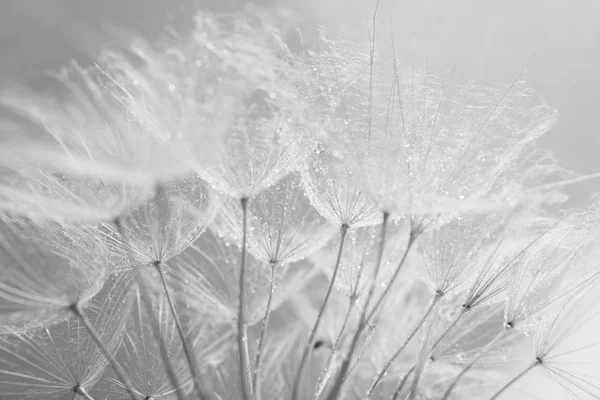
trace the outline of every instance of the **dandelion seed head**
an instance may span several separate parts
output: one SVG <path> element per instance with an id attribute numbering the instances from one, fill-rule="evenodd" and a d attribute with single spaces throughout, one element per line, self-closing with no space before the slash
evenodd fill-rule
<path id="1" fill-rule="evenodd" d="M 293 173 L 271 187 L 265 190 L 253 198 L 248 207 L 249 230 L 253 233 L 248 239 L 248 249 L 257 259 L 267 263 L 273 263 L 278 264 L 295 262 L 314 252 L 325 244 L 333 236 L 334 231 L 310 204 L 302 189 L 298 173 Z M 242 213 L 238 203 L 234 201 L 228 201 L 223 208 L 218 219 L 214 225 L 222 234 L 239 243 L 242 235 Z"/>
<path id="2" fill-rule="evenodd" d="M 128 239 L 126 243 L 116 232 L 114 227 L 107 225 L 107 229 L 113 232 L 106 238 L 115 256 L 114 262 L 122 268 L 129 268 L 128 252 L 131 252 L 135 261 L 142 265 L 149 265 L 155 262 L 165 263 L 182 251 L 199 237 L 213 220 L 220 206 L 220 200 L 213 192 L 205 181 L 195 174 L 189 176 L 166 185 L 158 186 L 153 197 L 141 205 L 126 214 L 121 215 L 121 223 Z"/>
<path id="3" fill-rule="evenodd" d="M 21 334 L 6 334 L 1 337 L 0 352 L 2 356 L 0 378 L 4 396 L 8 399 L 37 399 L 41 397 L 52 399 L 58 399 L 68 396 L 73 396 L 73 388 L 79 386 L 90 389 L 101 379 L 107 364 L 106 360 L 87 332 L 76 317 L 71 316 L 66 320 L 46 327 Z M 122 322 L 128 308 L 126 302 L 124 307 L 121 300 L 127 299 L 132 277 L 119 277 L 110 279 L 102 290 L 89 304 L 85 311 L 104 343 L 114 351 L 118 347 L 123 328 Z M 116 301 L 106 301 L 109 296 Z"/>
<path id="4" fill-rule="evenodd" d="M 0 290 L 2 320 L 4 325 L 26 323 L 39 318 L 47 322 L 66 317 L 68 305 L 76 301 L 87 301 L 99 291 L 106 276 L 105 262 L 107 253 L 102 247 L 101 243 L 83 235 L 79 235 L 76 229 L 62 231 L 60 227 L 49 225 L 40 228 L 27 221 L 11 220 L 3 217 L 0 221 L 1 230 L 0 251 L 2 283 Z"/>
<path id="5" fill-rule="evenodd" d="M 552 127 L 559 114 L 519 76 L 509 86 L 463 77 L 463 70 L 405 64 L 396 53 L 397 44 L 384 45 L 379 27 L 370 26 L 368 42 L 342 40 L 321 29 L 314 38 L 302 32 L 302 49 L 290 49 L 287 37 L 296 22 L 290 12 L 271 13 L 249 5 L 241 12 L 214 15 L 200 10 L 188 35 L 169 30 L 154 44 L 128 34 L 119 46 L 103 50 L 90 68 L 71 63 L 49 77 L 48 90 L 8 84 L 0 90 L 0 395 L 7 399 L 118 398 L 172 399 L 190 397 L 288 399 L 325 398 L 372 398 L 441 399 L 452 384 L 450 399 L 485 397 L 529 363 L 575 397 L 598 397 L 598 387 L 589 369 L 573 367 L 571 355 L 591 347 L 568 349 L 588 310 L 578 301 L 596 288 L 598 207 L 557 218 L 552 208 L 565 197 L 553 179 L 573 177 L 547 154 L 534 152 L 534 143 Z"/>

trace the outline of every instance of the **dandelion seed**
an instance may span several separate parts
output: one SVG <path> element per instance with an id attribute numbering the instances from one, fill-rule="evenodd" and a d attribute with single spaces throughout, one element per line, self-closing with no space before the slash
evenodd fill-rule
<path id="1" fill-rule="evenodd" d="M 349 234 L 346 248 L 342 256 L 339 277 L 333 282 L 336 289 L 349 297 L 353 297 L 363 305 L 373 278 L 373 272 L 377 262 L 378 252 L 377 247 L 379 240 L 380 227 L 365 227 L 353 230 Z M 405 236 L 401 225 L 391 226 L 387 235 L 386 244 L 376 282 L 376 295 L 381 294 L 382 288 L 387 285 L 405 250 Z M 322 251 L 315 253 L 312 259 L 315 264 L 324 269 L 328 276 L 332 276 L 335 257 L 335 250 L 331 244 Z"/>
<path id="2" fill-rule="evenodd" d="M 547 209 L 565 198 L 553 181 L 573 182 L 573 175 L 559 168 L 548 154 L 533 152 L 533 142 L 552 126 L 558 113 L 518 77 L 507 87 L 475 78 L 461 82 L 461 70 L 403 65 L 391 40 L 391 49 L 381 44 L 374 13 L 368 43 L 340 40 L 321 29 L 314 41 L 303 32 L 302 49 L 294 54 L 285 42 L 295 21 L 287 12 L 272 13 L 250 6 L 240 12 L 225 14 L 196 13 L 194 27 L 184 36 L 170 29 L 153 45 L 128 33 L 120 48 L 105 49 L 88 69 L 72 63 L 51 76 L 52 92 L 15 86 L 0 89 L 0 350 L 0 397 L 10 399 L 246 399 L 381 399 L 400 400 L 499 397 L 533 370 L 544 373 L 573 397 L 598 396 L 598 381 L 590 366 L 575 367 L 573 355 L 591 349 L 596 343 L 562 347 L 583 319 L 579 292 L 592 292 L 597 281 L 597 207 L 558 219 Z M 534 352 L 523 365 L 518 355 L 533 341 Z"/>
<path id="3" fill-rule="evenodd" d="M 180 292 L 184 301 L 189 305 L 212 317 L 217 324 L 231 324 L 237 317 L 237 305 L 238 291 L 237 280 L 239 265 L 240 249 L 235 246 L 226 246 L 224 242 L 211 232 L 208 231 L 193 244 L 171 261 L 170 266 L 173 271 L 167 278 L 172 285 Z M 269 266 L 248 256 L 248 283 L 249 289 L 245 302 L 247 309 L 247 319 L 249 326 L 259 322 L 264 314 L 264 306 L 268 298 L 270 284 L 269 280 L 270 270 Z M 305 271 L 290 271 L 286 278 L 286 268 L 280 268 L 275 279 L 280 282 L 278 291 L 273 302 L 273 310 L 303 285 L 302 279 L 307 277 Z M 201 323 L 201 320 L 196 319 L 196 323 Z"/>
<path id="4" fill-rule="evenodd" d="M 12 334 L 3 332 L 0 344 L 0 388 L 5 399 L 61 399 L 75 396 L 78 386 L 90 393 L 101 378 L 107 365 L 105 356 L 78 317 L 72 316 L 66 320 L 44 328 L 39 328 L 26 332 Z M 84 312 L 106 347 L 114 354 L 119 346 L 128 309 L 127 300 L 131 279 L 123 276 L 111 278 L 100 293 L 92 299 Z M 107 301 L 110 297 L 114 301 Z"/>
<path id="5" fill-rule="evenodd" d="M 4 325 L 25 323 L 35 320 L 46 323 L 63 318 L 69 313 L 69 307 L 76 301 L 84 303 L 93 297 L 102 287 L 106 274 L 107 251 L 98 240 L 94 240 L 81 234 L 76 228 L 72 229 L 68 227 L 63 231 L 60 226 L 48 224 L 39 228 L 29 221 L 0 218 L 0 319 Z"/>
<path id="6" fill-rule="evenodd" d="M 135 392 L 143 398 L 153 397 L 158 399 L 163 398 L 182 398 L 192 390 L 193 382 L 188 369 L 173 319 L 164 296 L 160 296 L 150 308 L 144 307 L 138 290 L 133 302 L 132 317 L 128 319 L 120 351 L 117 356 L 121 361 L 126 375 L 133 384 Z M 108 387 L 107 392 L 122 397 L 127 396 L 127 391 L 118 379 L 112 379 L 103 383 Z M 158 340 L 162 341 L 168 356 L 167 360 L 163 358 Z M 171 382 L 166 368 L 172 368 L 176 382 Z M 155 333 L 151 321 L 156 318 L 158 332 Z M 166 365 L 171 362 L 171 366 Z"/>
<path id="7" fill-rule="evenodd" d="M 307 63 L 316 66 L 318 71 L 327 75 L 319 79 L 320 85 L 330 85 L 334 88 L 339 109 L 333 110 L 314 96 L 320 96 L 319 90 L 312 90 L 305 96 L 330 120 L 336 120 L 336 111 L 352 121 L 339 127 L 332 123 L 335 134 L 330 135 L 330 145 L 343 152 L 348 168 L 353 170 L 370 195 L 388 211 L 399 215 L 456 212 L 458 206 L 466 212 L 468 204 L 488 195 L 495 182 L 525 146 L 548 130 L 557 116 L 557 112 L 523 84 L 516 81 L 507 89 L 474 82 L 463 85 L 452 83 L 453 74 L 443 76 L 404 67 L 394 59 L 392 64 L 375 62 L 371 68 L 344 68 L 357 53 L 363 51 L 364 64 L 373 59 L 364 48 L 358 50 L 345 42 L 328 40 L 326 54 L 308 58 Z"/>
<path id="8" fill-rule="evenodd" d="M 220 201 L 207 184 L 196 175 L 192 174 L 188 177 L 159 186 L 154 196 L 143 204 L 120 217 L 122 226 L 126 233 L 129 242 L 125 244 L 119 234 L 112 225 L 106 225 L 99 230 L 113 251 L 115 259 L 113 263 L 125 268 L 129 265 L 129 252 L 133 257 L 137 266 L 150 266 L 156 262 L 165 263 L 182 251 L 199 237 L 212 221 L 220 205 Z"/>
<path id="9" fill-rule="evenodd" d="M 430 283 L 434 291 L 439 291 L 446 295 L 466 284 L 469 275 L 476 272 L 474 270 L 483 247 L 493 240 L 493 234 L 500 228 L 491 217 L 478 222 L 477 217 L 466 216 L 466 218 L 456 219 L 424 235 L 419 245 L 427 273 L 426 278 Z"/>
<path id="10" fill-rule="evenodd" d="M 589 363 L 583 361 L 577 357 L 579 352 L 593 350 L 598 342 L 588 340 L 583 343 L 579 342 L 575 345 L 569 343 L 582 327 L 597 317 L 597 307 L 590 303 L 593 285 L 570 297 L 552 316 L 537 328 L 534 344 L 534 352 L 530 364 L 502 386 L 490 399 L 495 399 L 533 370 L 541 369 L 545 377 L 558 383 L 567 395 L 579 398 L 587 396 L 595 397 L 599 395 L 597 384 L 600 378 L 597 373 L 588 368 Z"/>
<path id="11" fill-rule="evenodd" d="M 299 261 L 307 255 L 313 253 L 327 242 L 334 233 L 334 229 L 326 224 L 320 216 L 310 205 L 301 187 L 298 175 L 292 174 L 273 186 L 255 196 L 249 204 L 248 217 L 249 229 L 251 233 L 248 237 L 248 251 L 258 259 L 266 263 L 274 263 L 281 264 Z M 234 241 L 238 243 L 241 236 L 241 213 L 238 205 L 227 202 L 220 214 L 216 229 Z"/>
<path id="12" fill-rule="evenodd" d="M 323 152 L 314 157 L 308 157 L 302 174 L 305 191 L 315 209 L 325 218 L 335 226 L 347 225 L 355 228 L 363 226 L 377 225 L 381 220 L 381 212 L 379 206 L 365 195 L 353 176 L 344 165 L 337 160 L 333 159 L 332 155 Z"/>
<path id="13" fill-rule="evenodd" d="M 161 149 L 160 143 L 146 131 L 134 126 L 120 108 L 120 104 L 113 101 L 102 74 L 94 69 L 85 70 L 74 63 L 58 77 L 59 84 L 67 89 L 66 99 L 46 97 L 23 88 L 5 92 L 1 95 L 3 106 L 10 111 L 17 121 L 3 143 L 2 196 L 5 210 L 22 213 L 33 210 L 39 218 L 102 221 L 110 220 L 124 210 L 141 202 L 151 195 L 156 182 L 189 171 L 188 167 L 170 157 L 171 163 L 163 163 L 169 158 Z M 21 134 L 22 130 L 37 132 L 37 134 Z M 36 182 L 36 186 L 30 186 L 29 182 Z"/>

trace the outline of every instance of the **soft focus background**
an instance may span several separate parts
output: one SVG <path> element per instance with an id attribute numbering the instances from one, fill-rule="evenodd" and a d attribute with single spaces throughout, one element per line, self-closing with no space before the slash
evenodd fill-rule
<path id="1" fill-rule="evenodd" d="M 553 151 L 561 165 L 578 173 L 588 174 L 600 171 L 600 133 L 598 129 L 600 90 L 600 0 L 507 0 L 501 1 L 479 0 L 381 0 L 379 19 L 384 23 L 393 26 L 396 42 L 407 62 L 433 60 L 438 64 L 471 66 L 474 73 L 509 85 L 522 68 L 530 65 L 523 77 L 561 113 L 560 121 L 540 142 L 540 147 Z M 126 27 L 154 40 L 168 22 L 184 31 L 191 22 L 189 10 L 196 4 L 220 11 L 240 9 L 245 2 L 238 0 L 102 0 L 2 0 L 0 4 L 0 85 L 12 80 L 26 80 L 40 71 L 58 67 L 72 57 L 89 62 L 99 48 L 99 37 L 93 29 L 109 22 Z M 321 24 L 327 29 L 343 32 L 347 37 L 364 40 L 367 34 L 365 22 L 371 19 L 375 0 L 285 0 L 303 19 L 303 28 L 311 32 Z M 600 186 L 600 178 L 569 186 L 570 206 L 584 205 Z M 541 399 L 552 398 L 552 386 L 535 384 L 536 379 L 532 378 L 519 385 L 529 394 Z M 533 61 L 532 55 L 540 48 Z"/>

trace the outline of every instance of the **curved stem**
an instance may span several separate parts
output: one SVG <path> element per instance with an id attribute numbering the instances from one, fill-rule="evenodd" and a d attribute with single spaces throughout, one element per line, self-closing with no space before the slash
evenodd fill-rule
<path id="1" fill-rule="evenodd" d="M 196 372 L 194 360 L 188 347 L 186 350 L 187 342 L 182 337 L 182 343 L 184 350 L 192 376 L 195 390 L 198 396 L 198 400 L 202 400 L 208 398 L 203 393 L 201 386 L 197 380 L 199 376 Z M 182 332 L 177 313 L 175 311 L 170 295 L 170 291 L 162 273 L 162 269 L 160 263 L 158 262 L 153 264 L 159 273 L 164 286 L 166 296 L 175 322 L 180 336 L 181 338 Z M 125 245 L 127 252 L 126 252 L 131 265 L 134 265 L 134 260 L 132 254 L 128 236 L 123 225 L 121 218 L 117 217 L 113 222 Z M 148 299 L 144 299 L 145 288 L 142 273 L 138 270 L 136 273 L 136 277 L 142 298 L 146 303 Z M 169 362 L 167 360 L 169 355 L 164 352 L 161 355 L 165 363 L 168 375 L 174 374 Z M 164 349 L 165 345 L 161 338 L 158 339 L 159 347 Z M 173 383 L 173 384 L 177 384 L 176 379 Z M 153 313 L 148 314 L 153 315 Z"/>
<path id="2" fill-rule="evenodd" d="M 488 350 L 502 338 L 507 331 L 506 327 L 496 335 L 477 355 L 459 374 L 452 383 L 445 393 L 441 400 L 447 400 L 454 388 L 456 387 L 463 377 L 477 362 Z"/>
<path id="3" fill-rule="evenodd" d="M 465 307 L 461 307 L 461 311 L 455 319 L 445 330 L 431 347 L 431 351 L 432 351 L 437 348 L 437 347 L 442 341 L 454 328 L 462 318 L 469 310 L 469 309 Z"/>
<path id="4" fill-rule="evenodd" d="M 406 382 L 415 369 L 414 365 L 404 376 L 400 383 L 397 387 L 394 393 L 391 398 L 391 400 L 398 400 L 401 392 Z"/>
<path id="5" fill-rule="evenodd" d="M 356 358 L 343 377 L 342 382 L 343 384 L 349 378 L 354 370 L 358 365 L 362 357 L 368 349 L 370 342 L 375 334 L 376 329 L 376 325 L 370 325 L 369 330 L 362 347 L 360 352 Z"/>
<path id="6" fill-rule="evenodd" d="M 429 352 L 432 353 L 442 341 L 454 328 L 462 318 L 470 309 L 466 307 L 461 307 L 461 311 L 451 324 L 448 326 L 436 341 L 430 348 Z M 417 385 L 421 375 L 422 375 L 427 368 L 427 365 L 423 365 L 423 367 L 419 370 L 417 370 L 416 375 L 411 387 L 409 400 L 412 400 L 416 394 Z M 410 370 L 414 370 L 417 366 L 415 363 Z M 435 357 L 431 359 L 431 363 L 435 361 Z"/>
<path id="7" fill-rule="evenodd" d="M 138 285 L 139 289 L 140 301 L 144 306 L 149 317 L 153 336 L 159 346 L 159 350 L 167 375 L 177 394 L 178 398 L 182 399 L 186 398 L 181 389 L 181 386 L 175 372 L 167 349 L 160 333 L 159 323 L 157 319 L 151 303 L 147 289 L 140 275 Z"/>
<path id="8" fill-rule="evenodd" d="M 101 337 L 87 317 L 83 313 L 79 304 L 75 302 L 69 309 L 82 323 L 93 340 L 102 352 L 115 372 L 118 378 L 123 384 L 128 394 L 132 400 L 137 400 L 137 397 L 133 389 L 133 385 L 131 381 L 124 373 L 112 354 L 103 342 Z"/>
<path id="9" fill-rule="evenodd" d="M 412 247 L 416 241 L 418 235 L 411 233 L 406 248 L 395 270 L 393 275 L 388 284 L 385 288 L 383 292 L 376 302 L 374 306 L 368 315 L 367 320 L 371 320 L 383 302 L 388 293 L 398 277 L 401 270 Z"/>
<path id="10" fill-rule="evenodd" d="M 365 305 L 362 311 L 359 321 L 359 325 L 354 335 L 348 352 L 345 356 L 333 387 L 327 398 L 331 400 L 335 400 L 339 396 L 342 386 L 348 375 L 350 364 L 359 340 L 373 313 L 369 313 L 369 318 L 365 317 L 374 293 L 385 246 L 385 242 L 388 222 L 390 214 L 384 210 L 383 215 L 378 253 L 373 275 Z"/>
<path id="11" fill-rule="evenodd" d="M 199 400 L 206 398 L 202 392 L 201 385 L 198 381 L 200 376 L 198 367 L 194 355 L 189 346 L 187 339 L 171 296 L 170 290 L 166 281 L 161 263 L 154 263 L 155 267 L 159 274 L 170 310 L 175 323 L 178 334 L 182 343 L 183 350 L 192 375 L 197 396 Z"/>
<path id="12" fill-rule="evenodd" d="M 539 365 L 541 364 L 541 360 L 537 359 L 525 369 L 522 371 L 516 376 L 508 382 L 491 397 L 490 400 L 494 400 L 498 397 L 507 389 L 529 372 L 534 368 Z"/>
<path id="13" fill-rule="evenodd" d="M 265 314 L 263 318 L 260 337 L 255 358 L 254 366 L 253 385 L 257 400 L 261 400 L 260 387 L 260 372 L 262 357 L 262 352 L 263 352 L 267 334 L 267 330 L 272 307 L 272 302 L 274 295 L 276 274 L 277 262 L 271 262 L 270 265 L 271 269 L 269 294 L 267 302 Z"/>
<path id="14" fill-rule="evenodd" d="M 419 368 L 414 371 L 414 377 L 408 392 L 408 394 L 405 400 L 415 400 L 418 393 L 418 391 L 417 391 L 421 377 L 425 369 L 425 365 L 423 364 L 420 365 L 417 364 L 413 365 L 412 369 L 419 367 Z"/>
<path id="15" fill-rule="evenodd" d="M 414 336 L 425 322 L 430 314 L 434 309 L 436 305 L 444 295 L 437 293 L 436 294 L 430 305 L 417 325 L 413 329 L 405 340 L 400 347 L 389 360 L 377 376 L 373 382 L 368 390 L 365 398 L 368 399 L 371 397 L 374 391 L 388 371 L 391 367 L 393 363 L 396 359 L 410 342 Z"/>
<path id="16" fill-rule="evenodd" d="M 95 400 L 87 391 L 86 389 L 81 386 L 77 386 L 74 388 L 74 392 L 80 396 L 85 398 L 87 400 Z"/>
<path id="17" fill-rule="evenodd" d="M 345 330 L 355 305 L 356 305 L 356 301 L 351 298 L 348 310 L 345 315 L 342 325 L 336 339 L 333 344 L 329 355 L 327 359 L 324 367 L 321 373 L 317 382 L 317 386 L 315 391 L 313 395 L 313 400 L 317 400 L 321 394 L 324 389 L 326 384 L 329 377 L 328 375 L 330 366 L 342 336 Z"/>
<path id="18" fill-rule="evenodd" d="M 308 341 L 303 351 L 299 366 L 296 375 L 292 392 L 292 400 L 298 400 L 300 384 L 304 370 L 310 351 L 315 339 L 318 328 L 322 319 L 331 294 L 333 290 L 334 284 L 339 270 L 346 236 L 349 229 L 349 225 L 343 224 L 340 229 L 340 243 L 332 277 L 329 284 L 325 297 L 321 306 L 316 320 L 310 332 Z"/>
<path id="19" fill-rule="evenodd" d="M 242 395 L 244 400 L 251 400 L 253 396 L 252 385 L 252 374 L 248 350 L 247 325 L 245 312 L 246 268 L 247 232 L 248 197 L 242 197 L 240 200 L 243 215 L 242 217 L 243 221 L 242 246 L 241 262 L 239 278 L 239 287 L 238 310 L 237 329 L 238 327 L 237 337 L 239 356 L 239 361 L 240 377 L 242 385 Z"/>
<path id="20" fill-rule="evenodd" d="M 385 247 L 387 228 L 390 213 L 383 211 L 383 218 L 381 228 L 380 239 L 376 264 L 373 273 L 373 277 L 370 286 L 367 299 L 363 311 L 362 319 L 364 319 L 368 310 L 377 285 L 377 281 Z M 369 317 L 371 317 L 373 313 L 369 313 Z M 368 320 L 371 318 L 367 318 L 367 322 Z"/>

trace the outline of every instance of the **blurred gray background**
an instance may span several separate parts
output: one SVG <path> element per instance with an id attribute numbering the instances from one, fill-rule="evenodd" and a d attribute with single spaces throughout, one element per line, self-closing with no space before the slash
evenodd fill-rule
<path id="1" fill-rule="evenodd" d="M 478 0 L 381 0 L 379 18 L 391 21 L 400 46 L 414 49 L 415 57 L 427 54 L 448 65 L 464 63 L 477 63 L 479 70 L 485 77 L 509 84 L 523 67 L 532 62 L 524 78 L 553 105 L 557 107 L 561 115 L 559 122 L 540 142 L 540 146 L 552 150 L 564 167 L 586 174 L 600 171 L 600 137 L 597 127 L 600 83 L 600 0 L 508 0 L 500 1 Z M 227 11 L 239 9 L 245 1 L 234 0 L 0 0 L 0 83 L 15 79 L 25 79 L 38 71 L 59 66 L 71 57 L 89 60 L 98 49 L 96 36 L 82 26 L 99 26 L 106 22 L 114 22 L 154 39 L 168 22 L 184 29 L 191 24 L 191 10 L 195 3 L 213 10 Z M 370 18 L 375 5 L 375 0 L 285 0 L 304 20 L 304 28 L 311 31 L 321 24 L 330 29 L 345 25 L 346 34 L 363 40 L 367 34 L 363 23 Z M 600 179 L 569 186 L 571 205 L 582 205 L 600 184 Z M 533 62 L 531 57 L 541 44 L 541 48 Z"/>

